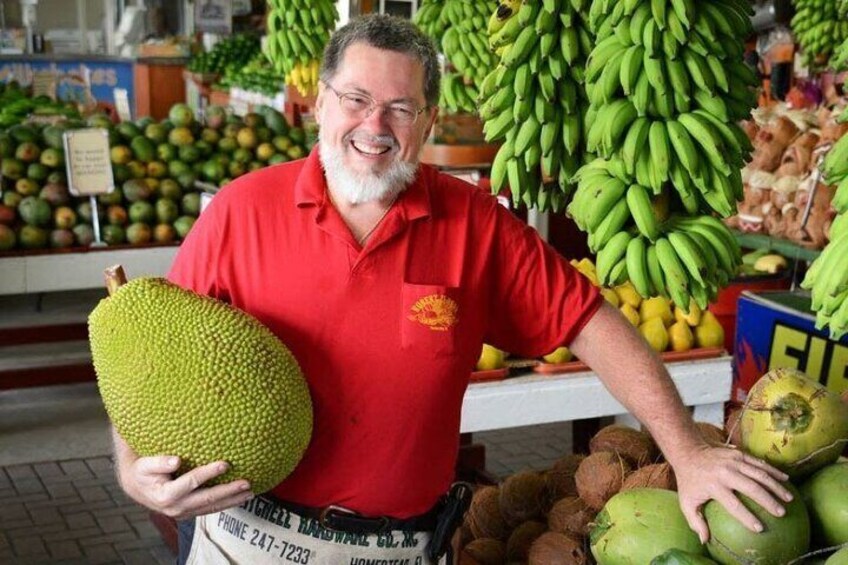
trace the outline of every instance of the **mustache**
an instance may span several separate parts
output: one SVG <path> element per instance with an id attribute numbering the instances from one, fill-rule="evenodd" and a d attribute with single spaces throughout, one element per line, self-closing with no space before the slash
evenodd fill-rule
<path id="1" fill-rule="evenodd" d="M 375 145 L 384 145 L 396 150 L 399 146 L 397 140 L 391 135 L 372 135 L 359 132 L 352 132 L 343 136 L 343 142 L 348 143 L 352 141 L 359 141 Z"/>

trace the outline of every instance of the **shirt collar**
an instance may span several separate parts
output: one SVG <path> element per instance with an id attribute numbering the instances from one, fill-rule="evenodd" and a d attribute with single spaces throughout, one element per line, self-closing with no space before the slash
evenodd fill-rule
<path id="1" fill-rule="evenodd" d="M 319 156 L 319 147 L 317 143 L 308 156 L 298 177 L 294 188 L 296 206 L 301 207 L 312 205 L 319 205 L 323 203 L 326 191 L 326 180 Z M 398 204 L 402 206 L 406 217 L 409 220 L 430 216 L 431 210 L 429 183 L 435 179 L 436 175 L 434 169 L 427 165 L 420 165 L 415 179 L 398 200 Z"/>

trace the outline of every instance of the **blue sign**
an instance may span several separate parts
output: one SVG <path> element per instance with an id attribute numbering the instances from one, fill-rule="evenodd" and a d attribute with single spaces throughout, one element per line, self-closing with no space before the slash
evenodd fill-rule
<path id="1" fill-rule="evenodd" d="M 53 61 L 38 59 L 28 59 L 17 57 L 13 60 L 0 58 L 0 82 L 18 81 L 22 86 L 30 86 L 35 75 L 49 74 L 55 77 L 56 94 L 57 98 L 85 104 L 91 96 L 98 102 L 104 102 L 114 105 L 113 88 L 122 88 L 127 90 L 131 107 L 134 107 L 134 63 L 130 61 Z M 90 85 L 90 95 L 87 86 Z"/>

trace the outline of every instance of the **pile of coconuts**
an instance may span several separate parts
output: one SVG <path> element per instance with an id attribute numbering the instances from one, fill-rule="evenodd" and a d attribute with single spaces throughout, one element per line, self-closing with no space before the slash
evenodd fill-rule
<path id="1" fill-rule="evenodd" d="M 739 498 L 766 526 L 760 535 L 749 531 L 713 500 L 702 509 L 711 531 L 711 540 L 703 546 L 681 513 L 674 474 L 648 433 L 617 425 L 603 427 L 590 441 L 590 453 L 565 455 L 546 471 L 522 471 L 495 486 L 478 487 L 460 533 L 459 565 L 641 565 L 694 565 L 705 564 L 784 565 L 820 549 L 813 559 L 795 562 L 848 565 L 848 459 L 839 458 L 848 443 L 848 393 L 842 401 L 839 396 L 796 370 L 776 369 L 763 376 L 751 390 L 744 408 L 729 418 L 725 430 L 705 423 L 697 424 L 707 442 L 717 445 L 731 443 L 779 468 L 792 477 L 787 485 L 795 496 L 781 519 L 771 515 L 745 496 Z"/>

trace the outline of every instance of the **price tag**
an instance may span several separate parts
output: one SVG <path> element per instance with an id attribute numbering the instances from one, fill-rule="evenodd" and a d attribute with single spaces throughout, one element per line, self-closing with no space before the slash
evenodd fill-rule
<path id="1" fill-rule="evenodd" d="M 66 165 L 69 191 L 76 196 L 85 196 L 110 193 L 114 190 L 114 180 L 111 164 L 107 130 L 102 128 L 90 128 L 64 132 L 64 145 L 66 157 Z"/>

